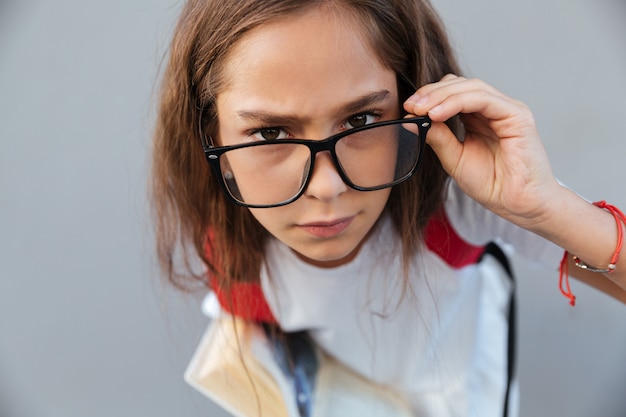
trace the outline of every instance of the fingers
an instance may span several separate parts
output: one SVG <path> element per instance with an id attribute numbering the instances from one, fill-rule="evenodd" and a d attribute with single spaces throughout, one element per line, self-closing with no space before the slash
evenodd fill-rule
<path id="1" fill-rule="evenodd" d="M 459 113 L 478 113 L 487 119 L 496 121 L 513 118 L 525 117 L 530 113 L 524 104 L 508 97 L 493 87 L 477 79 L 470 80 L 452 75 L 446 75 L 441 81 L 423 86 L 405 102 L 404 107 L 410 113 L 418 115 L 428 114 L 433 121 L 444 121 Z"/>
<path id="2" fill-rule="evenodd" d="M 451 74 L 447 74 L 438 82 L 425 85 L 417 90 L 416 95 L 422 97 L 426 96 L 439 89 L 450 86 L 461 87 L 477 90 L 485 90 L 495 95 L 498 95 L 504 97 L 504 94 L 490 85 L 478 79 L 469 79 Z M 410 97 L 407 101 L 411 100 Z"/>
<path id="3" fill-rule="evenodd" d="M 447 172 L 454 177 L 457 172 L 463 170 L 463 166 L 485 162 L 497 154 L 503 157 L 513 157 L 513 153 L 518 152 L 517 148 L 530 148 L 539 139 L 532 114 L 526 105 L 505 95 L 493 87 L 477 79 L 468 79 L 452 75 L 446 75 L 438 82 L 423 86 L 403 104 L 408 113 L 418 115 L 428 115 L 434 123 L 427 136 L 427 141 L 438 156 Z M 459 142 L 443 122 L 460 114 L 464 127 L 464 142 Z M 507 139 L 521 139 L 521 141 L 508 141 L 505 145 L 502 141 Z M 504 144 L 506 152 L 502 153 L 500 147 Z"/>

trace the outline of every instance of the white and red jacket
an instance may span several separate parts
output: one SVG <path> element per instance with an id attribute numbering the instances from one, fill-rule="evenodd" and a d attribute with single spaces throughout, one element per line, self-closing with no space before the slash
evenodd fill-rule
<path id="1" fill-rule="evenodd" d="M 383 385 L 392 387 L 410 403 L 416 417 L 496 417 L 517 415 L 517 392 L 512 368 L 514 340 L 511 332 L 514 284 L 504 265 L 506 261 L 490 243 L 495 241 L 520 253 L 523 257 L 557 268 L 563 251 L 549 242 L 502 219 L 485 209 L 461 192 L 452 182 L 447 193 L 443 213 L 432 219 L 426 229 L 424 247 L 411 261 L 408 286 L 404 286 L 400 241 L 387 215 L 382 217 L 354 260 L 348 264 L 332 269 L 319 268 L 303 262 L 285 245 L 274 239 L 269 242 L 261 276 L 261 286 L 246 284 L 233 289 L 235 313 L 257 321 L 276 321 L 285 332 L 306 330 L 323 350 L 362 376 Z M 237 306 L 245 304 L 247 309 L 237 312 Z"/>

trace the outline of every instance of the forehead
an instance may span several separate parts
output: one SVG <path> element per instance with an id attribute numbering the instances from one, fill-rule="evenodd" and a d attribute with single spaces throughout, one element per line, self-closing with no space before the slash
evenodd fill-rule
<path id="1" fill-rule="evenodd" d="M 257 27 L 245 34 L 232 48 L 224 63 L 223 72 L 224 87 L 218 95 L 218 110 L 225 97 L 236 95 L 238 100 L 252 101 L 256 99 L 264 102 L 285 105 L 301 106 L 302 111 L 314 111 L 314 107 L 351 94 L 358 95 L 381 88 L 382 83 L 388 88 L 391 81 L 395 84 L 395 76 L 392 71 L 384 66 L 365 33 L 360 22 L 351 13 L 329 6 L 316 6 L 296 14 L 284 16 Z"/>

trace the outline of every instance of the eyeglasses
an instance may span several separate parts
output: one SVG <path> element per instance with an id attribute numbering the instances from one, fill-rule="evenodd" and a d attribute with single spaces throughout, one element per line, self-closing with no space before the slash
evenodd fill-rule
<path id="1" fill-rule="evenodd" d="M 215 172 L 226 195 L 236 204 L 252 208 L 268 208 L 286 205 L 298 199 L 304 192 L 312 176 L 317 153 L 329 151 L 340 178 L 350 187 L 359 191 L 372 191 L 394 186 L 410 178 L 418 168 L 425 145 L 426 134 L 431 125 L 429 117 L 416 117 L 375 123 L 347 130 L 322 140 L 288 139 L 267 140 L 229 146 L 213 147 L 203 137 L 203 145 L 206 159 Z"/>

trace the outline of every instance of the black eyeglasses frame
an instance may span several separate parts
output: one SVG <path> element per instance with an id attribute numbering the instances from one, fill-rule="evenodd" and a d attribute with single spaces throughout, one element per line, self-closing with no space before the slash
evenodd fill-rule
<path id="1" fill-rule="evenodd" d="M 262 141 L 228 146 L 213 146 L 211 138 L 201 135 L 202 144 L 207 162 L 212 168 L 224 193 L 231 201 L 240 206 L 251 208 L 268 208 L 284 206 L 293 202 L 302 196 L 311 179 L 317 153 L 326 151 L 330 153 L 337 172 L 347 186 L 358 191 L 373 191 L 391 187 L 407 180 L 415 173 L 420 165 L 424 151 L 426 140 L 426 135 L 432 124 L 429 116 L 417 116 L 408 118 L 383 121 L 350 129 L 321 140 L 299 139 L 280 139 L 275 142 L 287 144 L 298 144 L 307 146 L 311 154 L 311 160 L 306 179 L 297 193 L 290 199 L 274 204 L 258 205 L 245 203 L 233 196 L 224 180 L 221 168 L 220 159 L 221 155 L 231 150 L 266 145 L 273 142 L 266 142 Z M 418 158 L 410 172 L 398 179 L 390 183 L 374 187 L 361 187 L 352 183 L 344 172 L 336 154 L 335 145 L 341 139 L 352 134 L 366 130 L 396 124 L 414 124 L 418 127 L 419 149 Z"/>

